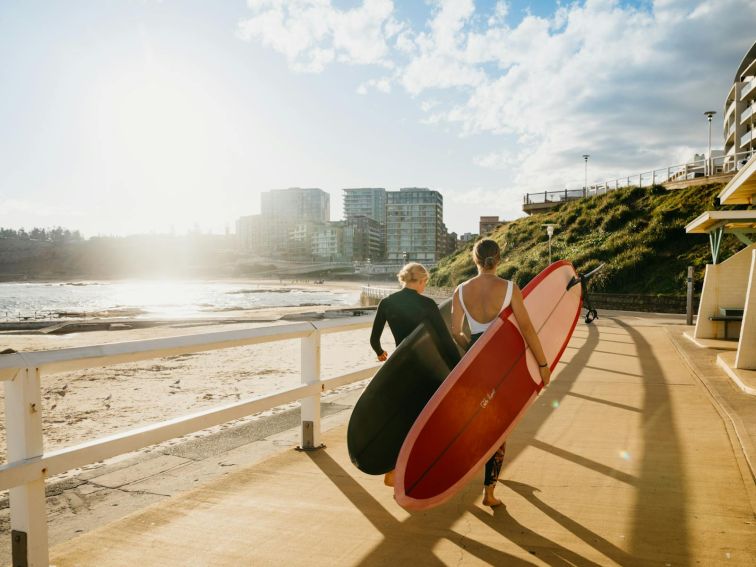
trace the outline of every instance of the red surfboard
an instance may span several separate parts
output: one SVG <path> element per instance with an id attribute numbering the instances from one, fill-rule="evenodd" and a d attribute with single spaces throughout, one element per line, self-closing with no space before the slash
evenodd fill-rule
<path id="1" fill-rule="evenodd" d="M 395 500 L 406 509 L 421 510 L 436 506 L 448 500 L 471 479 L 504 441 L 543 387 L 537 362 L 525 343 L 509 306 L 464 356 L 428 403 L 412 427 L 399 453 L 395 475 Z M 553 371 L 566 347 L 580 316 L 582 301 L 580 284 L 568 286 L 577 273 L 568 261 L 558 261 L 536 276 L 522 291 L 525 305 Z"/>

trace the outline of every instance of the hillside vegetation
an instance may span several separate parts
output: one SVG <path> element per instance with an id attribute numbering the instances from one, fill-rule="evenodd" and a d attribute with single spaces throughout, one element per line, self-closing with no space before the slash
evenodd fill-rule
<path id="1" fill-rule="evenodd" d="M 549 212 L 515 220 L 499 228 L 490 236 L 503 247 L 503 260 L 497 274 L 522 286 L 548 265 L 548 238 L 543 224 L 550 223 L 558 225 L 552 240 L 552 260 L 565 259 L 571 261 L 579 272 L 587 272 L 602 263 L 607 264 L 593 280 L 592 289 L 610 293 L 685 294 L 687 266 L 694 265 L 697 287 L 700 291 L 706 263 L 712 262 L 707 235 L 687 235 L 684 226 L 705 211 L 713 209 L 714 198 L 722 189 L 721 183 L 670 191 L 660 186 L 625 188 L 602 195 L 565 203 Z M 431 286 L 454 286 L 477 273 L 471 258 L 472 243 L 443 260 L 431 273 Z M 731 235 L 724 235 L 720 250 L 720 261 L 742 248 L 743 244 Z"/>

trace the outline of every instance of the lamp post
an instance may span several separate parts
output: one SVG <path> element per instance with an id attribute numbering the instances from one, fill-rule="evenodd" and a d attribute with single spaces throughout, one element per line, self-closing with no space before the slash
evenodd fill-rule
<path id="1" fill-rule="evenodd" d="M 546 224 L 544 225 L 543 225 L 546 229 L 548 237 L 549 249 L 549 266 L 551 263 L 552 254 L 551 249 L 551 243 L 552 237 L 554 233 L 554 229 L 559 225 L 551 224 Z"/>
<path id="2" fill-rule="evenodd" d="M 706 162 L 705 173 L 706 176 L 710 176 L 712 171 L 711 152 L 711 132 L 712 118 L 716 113 L 716 111 L 707 111 L 703 113 L 707 117 L 708 125 L 708 157 Z"/>
<path id="3" fill-rule="evenodd" d="M 584 192 L 584 197 L 587 196 L 587 174 L 588 158 L 591 156 L 588 154 L 583 154 L 582 157 L 584 158 L 585 164 L 585 174 L 584 189 L 583 194 Z"/>

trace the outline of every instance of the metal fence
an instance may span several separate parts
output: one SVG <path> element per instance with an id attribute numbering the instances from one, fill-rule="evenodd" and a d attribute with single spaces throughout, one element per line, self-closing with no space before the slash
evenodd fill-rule
<path id="1" fill-rule="evenodd" d="M 49 565 L 45 491 L 45 479 L 57 474 L 227 422 L 294 401 L 301 401 L 302 447 L 320 447 L 320 393 L 372 377 L 378 365 L 328 379 L 321 379 L 320 351 L 322 334 L 347 332 L 367 328 L 372 324 L 372 315 L 341 320 L 330 320 L 137 341 L 46 351 L 14 353 L 0 356 L 0 381 L 4 381 L 7 446 L 7 461 L 0 469 L 0 490 L 10 489 L 10 507 L 12 538 L 26 541 L 25 557 L 18 558 L 21 564 L 37 567 Z M 43 377 L 50 374 L 152 359 L 292 339 L 301 339 L 301 385 L 265 397 L 243 400 L 148 425 L 77 445 L 45 453 L 43 446 L 42 417 L 43 408 L 41 384 Z"/>
<path id="2" fill-rule="evenodd" d="M 751 150 L 746 152 L 742 152 L 675 165 L 608 180 L 577 189 L 564 189 L 524 194 L 524 205 L 534 204 L 557 203 L 602 194 L 625 187 L 636 186 L 642 187 L 657 184 L 668 183 L 716 176 L 736 172 L 755 154 L 756 150 Z"/>

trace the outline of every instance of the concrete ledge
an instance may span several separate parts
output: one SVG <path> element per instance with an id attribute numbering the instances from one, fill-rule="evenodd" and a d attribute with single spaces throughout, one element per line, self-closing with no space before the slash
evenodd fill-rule
<path id="1" fill-rule="evenodd" d="M 684 337 L 700 348 L 704 348 L 716 350 L 736 351 L 738 346 L 738 341 L 726 341 L 722 339 L 696 339 L 692 332 L 687 331 L 683 333 Z"/>
<path id="2" fill-rule="evenodd" d="M 756 396 L 756 371 L 740 369 L 735 368 L 735 352 L 720 353 L 717 357 L 717 363 L 741 390 L 749 395 Z"/>

